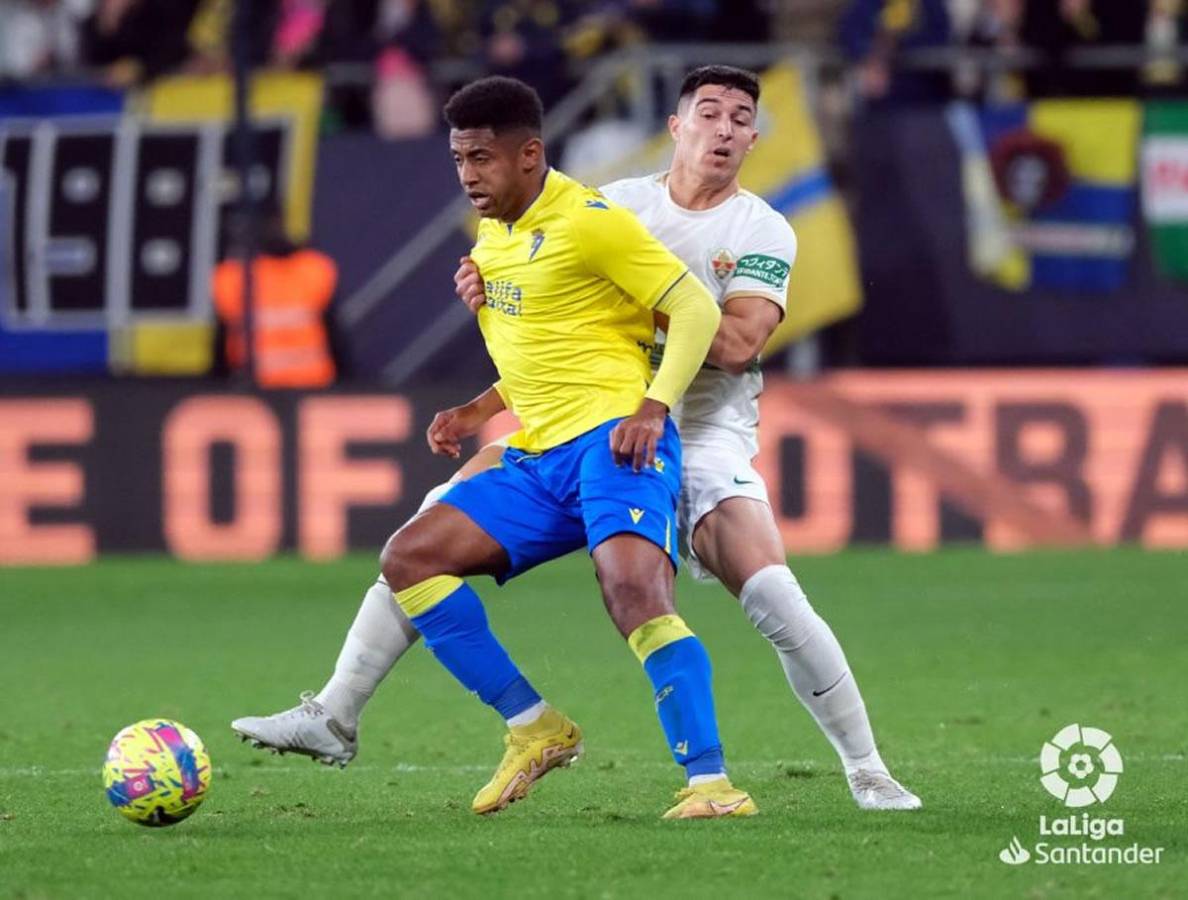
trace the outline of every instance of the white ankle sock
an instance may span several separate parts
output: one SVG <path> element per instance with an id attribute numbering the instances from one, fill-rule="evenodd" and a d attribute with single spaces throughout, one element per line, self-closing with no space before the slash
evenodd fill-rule
<path id="1" fill-rule="evenodd" d="M 541 717 L 549 707 L 545 701 L 540 700 L 528 708 L 511 717 L 506 720 L 507 726 L 519 727 L 531 724 L 541 718 Z"/>
<path id="2" fill-rule="evenodd" d="M 330 714 L 348 728 L 354 728 L 365 705 L 395 663 L 420 635 L 395 601 L 386 580 L 381 576 L 367 592 L 345 639 L 332 676 L 316 698 Z"/>
<path id="3" fill-rule="evenodd" d="M 694 775 L 688 777 L 688 786 L 693 787 L 702 784 L 716 781 L 726 777 L 725 771 L 717 773 Z"/>
<path id="4" fill-rule="evenodd" d="M 760 633 L 773 644 L 792 690 L 817 722 L 839 755 L 847 772 L 860 768 L 886 771 L 877 750 L 864 704 L 842 649 L 828 624 L 815 612 L 791 571 L 784 565 L 771 565 L 753 574 L 743 586 L 740 597 L 744 611 Z"/>

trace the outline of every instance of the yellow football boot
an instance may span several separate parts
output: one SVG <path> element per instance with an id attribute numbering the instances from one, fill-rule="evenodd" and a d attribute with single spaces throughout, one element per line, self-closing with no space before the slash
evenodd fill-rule
<path id="1" fill-rule="evenodd" d="M 751 816 L 758 813 L 758 808 L 750 796 L 745 792 L 734 788 L 727 777 L 723 776 L 719 779 L 684 788 L 677 792 L 678 803 L 664 814 L 663 819 L 680 819 L 711 818 L 733 816 Z"/>
<path id="2" fill-rule="evenodd" d="M 504 739 L 506 748 L 502 761 L 491 779 L 476 795 L 472 803 L 472 810 L 480 815 L 497 812 L 527 795 L 533 783 L 555 767 L 571 765 L 582 753 L 582 732 L 578 726 L 558 711 L 550 708 L 537 721 L 525 726 L 511 727 Z"/>

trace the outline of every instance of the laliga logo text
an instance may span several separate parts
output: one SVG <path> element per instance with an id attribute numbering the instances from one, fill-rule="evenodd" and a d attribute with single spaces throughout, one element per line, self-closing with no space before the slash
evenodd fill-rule
<path id="1" fill-rule="evenodd" d="M 1109 733 L 1097 728 L 1072 724 L 1062 729 L 1043 745 L 1040 756 L 1041 783 L 1048 793 L 1070 808 L 1079 808 L 1105 802 L 1114 792 L 1123 769 L 1122 757 Z M 1125 824 L 1123 818 L 1100 818 L 1084 812 L 1077 816 L 1039 817 L 1039 834 L 1043 839 L 1029 849 L 1015 835 L 1007 847 L 998 852 L 999 859 L 1008 865 L 1020 866 L 1033 859 L 1036 865 L 1057 864 L 1159 864 L 1164 848 L 1143 846 L 1135 843 L 1125 846 L 1104 846 L 1105 838 L 1125 836 Z M 1053 844 L 1048 838 L 1081 838 L 1081 844 Z"/>

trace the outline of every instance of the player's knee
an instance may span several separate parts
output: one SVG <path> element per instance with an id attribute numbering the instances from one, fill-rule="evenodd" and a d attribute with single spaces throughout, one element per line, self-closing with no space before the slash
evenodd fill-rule
<path id="1" fill-rule="evenodd" d="M 794 575 L 786 566 L 774 565 L 763 568 L 747 579 L 740 594 L 740 601 L 749 619 L 761 633 L 778 648 L 790 651 L 798 649 L 815 634 L 819 618 Z"/>
<path id="2" fill-rule="evenodd" d="M 661 616 L 674 614 L 674 609 L 670 592 L 652 579 L 625 572 L 615 573 L 600 573 L 599 580 L 608 614 L 625 637 L 645 622 Z"/>
<path id="3" fill-rule="evenodd" d="M 397 532 L 390 537 L 380 554 L 380 564 L 382 573 L 393 592 L 400 591 L 417 584 L 435 575 L 442 574 L 430 546 L 409 532 L 403 530 Z"/>

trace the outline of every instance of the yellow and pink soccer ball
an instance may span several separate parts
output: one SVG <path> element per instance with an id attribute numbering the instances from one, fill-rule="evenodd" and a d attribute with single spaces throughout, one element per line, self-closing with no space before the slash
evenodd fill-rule
<path id="1" fill-rule="evenodd" d="M 203 801 L 210 784 L 211 768 L 209 756 L 199 736 L 179 722 L 166 719 L 146 719 L 123 728 L 110 742 L 103 770 L 103 780 L 108 799 L 118 812 L 137 824 L 153 827 L 172 825 L 190 816 Z"/>

